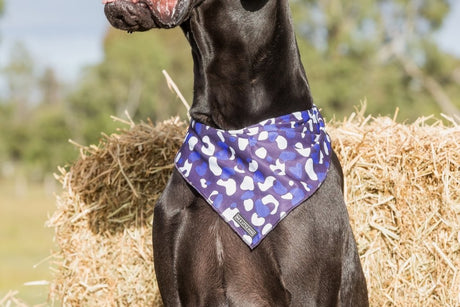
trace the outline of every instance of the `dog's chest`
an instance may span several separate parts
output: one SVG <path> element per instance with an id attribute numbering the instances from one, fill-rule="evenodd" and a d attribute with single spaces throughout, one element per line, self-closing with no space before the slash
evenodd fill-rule
<path id="1" fill-rule="evenodd" d="M 183 144 L 175 159 L 175 165 L 186 181 L 190 183 L 241 238 L 251 248 L 255 248 L 268 233 L 290 212 L 314 193 L 325 179 L 330 165 L 331 147 L 329 137 L 325 131 L 324 120 L 315 106 L 308 110 L 270 119 L 240 130 L 219 130 L 202 124 L 192 120 Z"/>

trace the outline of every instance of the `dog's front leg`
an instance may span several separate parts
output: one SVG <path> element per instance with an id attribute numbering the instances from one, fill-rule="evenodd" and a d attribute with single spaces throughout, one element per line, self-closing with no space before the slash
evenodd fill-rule
<path id="1" fill-rule="evenodd" d="M 182 215 L 190 202 L 185 195 L 190 194 L 188 188 L 179 174 L 174 170 L 165 190 L 155 206 L 154 212 L 153 233 L 154 258 L 155 270 L 160 292 L 165 306 L 183 306 L 180 300 L 179 289 L 176 278 L 178 266 L 176 253 L 178 249 L 179 239 L 181 236 L 181 228 L 183 222 Z"/>

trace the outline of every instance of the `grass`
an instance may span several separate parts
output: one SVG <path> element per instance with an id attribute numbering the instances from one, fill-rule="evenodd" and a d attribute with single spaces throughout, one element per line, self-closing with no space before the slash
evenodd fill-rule
<path id="1" fill-rule="evenodd" d="M 55 203 L 54 196 L 46 192 L 42 185 L 24 185 L 14 181 L 0 180 L 0 299 L 12 290 L 18 291 L 17 297 L 32 305 L 43 303 L 47 302 L 48 290 L 48 285 L 25 286 L 26 282 L 50 280 L 51 276 L 49 267 L 50 263 L 47 259 L 53 246 L 53 230 L 45 228 L 44 224 L 48 216 L 55 210 Z"/>

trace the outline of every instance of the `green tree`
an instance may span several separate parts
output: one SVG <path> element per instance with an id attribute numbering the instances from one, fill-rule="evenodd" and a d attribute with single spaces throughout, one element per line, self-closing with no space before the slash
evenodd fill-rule
<path id="1" fill-rule="evenodd" d="M 22 122 L 26 119 L 34 98 L 36 86 L 36 69 L 34 60 L 23 44 L 17 42 L 12 50 L 10 59 L 7 65 L 2 70 L 2 74 L 6 81 L 8 99 L 10 104 L 14 105 L 14 120 Z"/>
<path id="2" fill-rule="evenodd" d="M 62 94 L 62 86 L 57 77 L 53 69 L 49 68 L 46 68 L 41 77 L 39 77 L 38 83 L 42 93 L 42 103 L 55 106 L 61 103 L 63 99 Z"/>
<path id="3" fill-rule="evenodd" d="M 1 71 L 2 76 L 5 80 L 7 92 L 0 104 L 0 155 L 1 162 L 7 161 L 14 164 L 19 168 L 24 169 L 30 174 L 34 173 L 35 178 L 40 178 L 46 173 L 54 172 L 56 166 L 68 162 L 76 156 L 77 151 L 67 141 L 74 133 L 69 123 L 69 115 L 66 111 L 66 104 L 62 94 L 62 86 L 51 69 L 46 69 L 42 72 L 37 69 L 34 60 L 23 45 L 17 44 L 14 48 L 8 63 Z"/>
<path id="4" fill-rule="evenodd" d="M 14 48 L 9 62 L 1 71 L 3 77 L 5 78 L 7 91 L 5 100 L 1 105 L 1 128 L 0 141 L 2 160 L 12 161 L 16 162 L 22 160 L 24 156 L 24 150 L 29 138 L 27 131 L 28 120 L 30 116 L 31 102 L 31 94 L 34 90 L 34 64 L 31 56 L 23 45 L 17 44 Z"/>
<path id="5" fill-rule="evenodd" d="M 393 112 L 396 106 L 401 108 L 401 117 L 412 119 L 423 114 L 437 113 L 441 111 L 450 114 L 458 114 L 459 101 L 452 101 L 451 97 L 458 97 L 458 87 L 452 75 L 452 67 L 460 67 L 459 60 L 439 50 L 433 40 L 433 35 L 440 27 L 451 6 L 451 1 L 445 0 L 434 1 L 426 0 L 361 0 L 353 1 L 331 0 L 298 0 L 293 3 L 302 52 L 315 96 L 326 109 L 335 108 L 339 114 L 347 114 L 360 99 L 368 97 L 368 110 L 372 113 L 388 114 Z"/>
<path id="6" fill-rule="evenodd" d="M 316 102 L 330 114 L 335 113 L 340 117 L 350 113 L 360 100 L 368 98 L 368 112 L 376 114 L 392 114 L 396 107 L 400 107 L 400 118 L 414 119 L 422 114 L 429 114 L 443 112 L 451 114 L 457 113 L 459 101 L 452 101 L 451 97 L 458 97 L 458 85 L 451 67 L 459 67 L 459 60 L 442 52 L 433 41 L 433 33 L 438 30 L 450 8 L 451 2 L 447 0 L 432 1 L 428 0 L 358 0 L 354 1 L 332 0 L 294 0 L 292 4 L 298 35 L 298 41 Z M 111 28 L 105 40 L 105 57 L 103 62 L 88 71 L 78 89 L 72 96 L 71 103 L 79 121 L 88 122 L 81 140 L 94 140 L 94 131 L 109 131 L 115 127 L 108 117 L 109 113 L 120 116 L 126 108 L 134 118 L 163 119 L 174 114 L 183 114 L 183 108 L 180 103 L 175 103 L 165 84 L 161 71 L 167 68 L 190 102 L 192 90 L 192 66 L 189 48 L 180 31 L 153 31 L 130 35 Z"/>
<path id="7" fill-rule="evenodd" d="M 85 123 L 78 140 L 86 143 L 94 142 L 100 131 L 111 132 L 116 126 L 109 116 L 114 115 L 122 118 L 126 109 L 133 118 L 142 119 L 150 118 L 155 121 L 168 118 L 172 115 L 179 114 L 185 116 L 185 109 L 169 90 L 161 70 L 166 69 L 190 97 L 192 85 L 192 67 L 190 49 L 179 29 L 166 31 L 154 31 L 143 33 L 128 34 L 111 28 L 106 37 L 104 43 L 104 60 L 99 64 L 87 70 L 78 88 L 70 97 L 72 113 L 79 122 Z"/>

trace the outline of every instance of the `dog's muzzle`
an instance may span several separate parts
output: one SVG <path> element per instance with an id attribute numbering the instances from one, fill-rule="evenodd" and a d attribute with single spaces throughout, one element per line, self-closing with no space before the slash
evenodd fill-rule
<path id="1" fill-rule="evenodd" d="M 110 23 L 116 28 L 130 32 L 139 31 L 146 31 L 153 28 L 171 28 L 180 24 L 185 18 L 189 10 L 191 0 L 103 0 L 105 14 Z"/>

